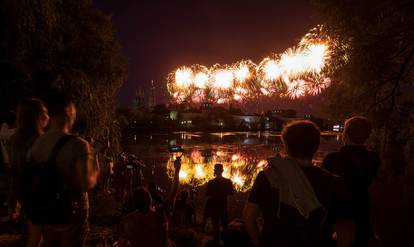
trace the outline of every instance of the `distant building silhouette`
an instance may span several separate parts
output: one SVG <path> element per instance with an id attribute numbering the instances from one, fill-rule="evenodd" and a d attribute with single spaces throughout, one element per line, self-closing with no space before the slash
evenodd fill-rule
<path id="1" fill-rule="evenodd" d="M 153 109 L 155 107 L 156 103 L 155 88 L 156 90 L 154 83 L 153 79 L 152 81 L 151 79 L 150 92 L 149 96 L 148 105 L 149 109 Z"/>
<path id="2" fill-rule="evenodd" d="M 297 113 L 296 110 L 290 109 L 276 109 L 271 111 L 273 116 L 278 116 L 286 118 L 295 118 L 297 117 Z"/>
<path id="3" fill-rule="evenodd" d="M 202 112 L 207 113 L 205 112 L 210 112 L 212 109 L 212 103 L 208 102 L 203 102 L 205 103 L 202 103 L 200 108 Z"/>
<path id="4" fill-rule="evenodd" d="M 133 104 L 134 102 L 134 108 L 137 110 L 141 110 L 146 108 L 145 102 L 145 98 L 144 93 L 142 89 L 143 88 L 138 88 L 135 93 L 135 98 Z"/>

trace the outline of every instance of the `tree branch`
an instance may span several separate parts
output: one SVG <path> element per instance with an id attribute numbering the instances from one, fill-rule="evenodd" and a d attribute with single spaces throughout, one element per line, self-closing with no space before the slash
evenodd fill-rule
<path id="1" fill-rule="evenodd" d="M 404 61 L 401 68 L 399 74 L 398 72 L 397 78 L 395 82 L 394 87 L 391 92 L 392 101 L 391 104 L 391 111 L 394 107 L 395 105 L 395 94 L 399 86 L 401 80 L 406 71 L 406 70 L 410 63 L 414 54 L 414 46 Z"/>

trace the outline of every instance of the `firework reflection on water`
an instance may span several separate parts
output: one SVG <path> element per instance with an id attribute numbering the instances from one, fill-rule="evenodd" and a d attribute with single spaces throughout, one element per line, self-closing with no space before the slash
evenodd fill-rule
<path id="1" fill-rule="evenodd" d="M 254 180 L 259 172 L 267 166 L 267 161 L 263 159 L 258 159 L 258 158 L 246 153 L 242 150 L 231 150 L 223 148 L 212 152 L 195 148 L 181 157 L 182 165 L 179 177 L 181 183 L 197 187 L 206 184 L 209 180 L 214 178 L 214 165 L 218 163 L 223 164 L 224 169 L 223 176 L 231 180 L 236 190 L 240 192 L 244 192 L 248 190 L 252 187 Z M 171 178 L 173 174 L 173 163 L 174 157 L 171 157 L 167 163 L 167 172 Z"/>

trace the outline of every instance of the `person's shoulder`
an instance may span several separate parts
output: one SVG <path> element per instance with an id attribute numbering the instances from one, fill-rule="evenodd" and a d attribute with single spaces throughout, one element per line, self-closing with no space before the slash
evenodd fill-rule
<path id="1" fill-rule="evenodd" d="M 233 181 L 229 178 L 224 178 L 224 181 L 228 189 L 232 190 L 233 186 Z"/>
<path id="2" fill-rule="evenodd" d="M 83 138 L 78 136 L 68 135 L 69 141 L 71 144 L 76 146 L 83 147 L 89 147 L 89 143 L 84 139 Z"/>
<path id="3" fill-rule="evenodd" d="M 268 179 L 266 174 L 270 168 L 266 168 L 258 173 L 255 180 L 254 184 L 257 186 L 270 186 L 270 183 Z"/>
<path id="4" fill-rule="evenodd" d="M 76 136 L 70 136 L 67 138 L 70 138 L 67 145 L 70 145 L 75 151 L 83 153 L 87 153 L 91 152 L 91 148 L 88 142 L 84 139 L 80 137 Z"/>
<path id="5" fill-rule="evenodd" d="M 207 182 L 207 186 L 210 187 L 214 187 L 221 183 L 221 179 L 220 181 L 217 177 L 215 177 L 211 179 Z"/>
<path id="6" fill-rule="evenodd" d="M 82 138 L 77 136 L 71 135 L 66 135 L 65 139 L 66 138 L 68 138 L 61 148 L 59 152 L 59 157 L 58 159 L 62 161 L 64 160 L 68 160 L 72 161 L 78 159 L 82 159 L 89 156 L 92 152 L 88 142 L 86 141 Z"/>
<path id="7" fill-rule="evenodd" d="M 248 201 L 252 203 L 259 204 L 261 204 L 268 201 L 269 195 L 273 195 L 268 193 L 273 193 L 271 184 L 267 178 L 266 173 L 266 172 L 268 168 L 264 170 L 259 172 L 254 182 L 249 194 Z"/>
<path id="8" fill-rule="evenodd" d="M 337 166 L 342 166 L 342 164 L 344 160 L 344 153 L 340 151 L 335 151 L 327 154 L 323 159 L 321 165 L 321 167 L 325 168 L 329 170 L 336 169 L 339 167 Z"/>
<path id="9" fill-rule="evenodd" d="M 256 180 L 261 180 L 266 179 L 266 172 L 267 172 L 269 168 L 267 168 L 261 171 L 257 174 Z"/>
<path id="10" fill-rule="evenodd" d="M 222 177 L 223 181 L 227 182 L 228 183 L 232 183 L 232 180 L 229 178 Z"/>

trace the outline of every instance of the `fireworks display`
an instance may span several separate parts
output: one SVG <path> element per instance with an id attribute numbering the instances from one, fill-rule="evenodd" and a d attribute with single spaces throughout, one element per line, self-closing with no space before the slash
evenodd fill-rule
<path id="1" fill-rule="evenodd" d="M 179 103 L 186 101 L 195 103 L 208 102 L 224 103 L 227 102 L 242 101 L 246 99 L 253 99 L 260 96 L 269 96 L 276 95 L 293 99 L 299 98 L 308 95 L 317 95 L 329 87 L 331 82 L 326 72 L 326 68 L 329 62 L 333 41 L 323 34 L 322 27 L 318 26 L 305 35 L 296 47 L 290 48 L 281 54 L 275 54 L 262 60 L 258 65 L 249 60 L 244 60 L 231 65 L 221 65 L 217 64 L 209 68 L 201 65 L 183 66 L 170 73 L 167 79 L 167 87 L 171 96 L 173 101 Z"/>
<path id="2" fill-rule="evenodd" d="M 210 153 L 206 153 L 203 151 L 195 149 L 188 154 L 184 154 L 181 159 L 182 166 L 179 175 L 180 183 L 197 187 L 207 183 L 210 179 L 214 178 L 214 165 L 218 163 L 223 164 L 224 169 L 223 176 L 230 179 L 233 183 L 234 186 L 237 191 L 244 192 L 250 189 L 258 173 L 267 166 L 267 160 L 258 160 L 251 155 L 243 154 L 242 150 L 236 151 L 231 151 L 226 149 L 214 151 Z M 173 161 L 176 157 L 172 157 L 167 163 L 167 167 L 170 177 L 172 177 L 174 169 Z"/>

